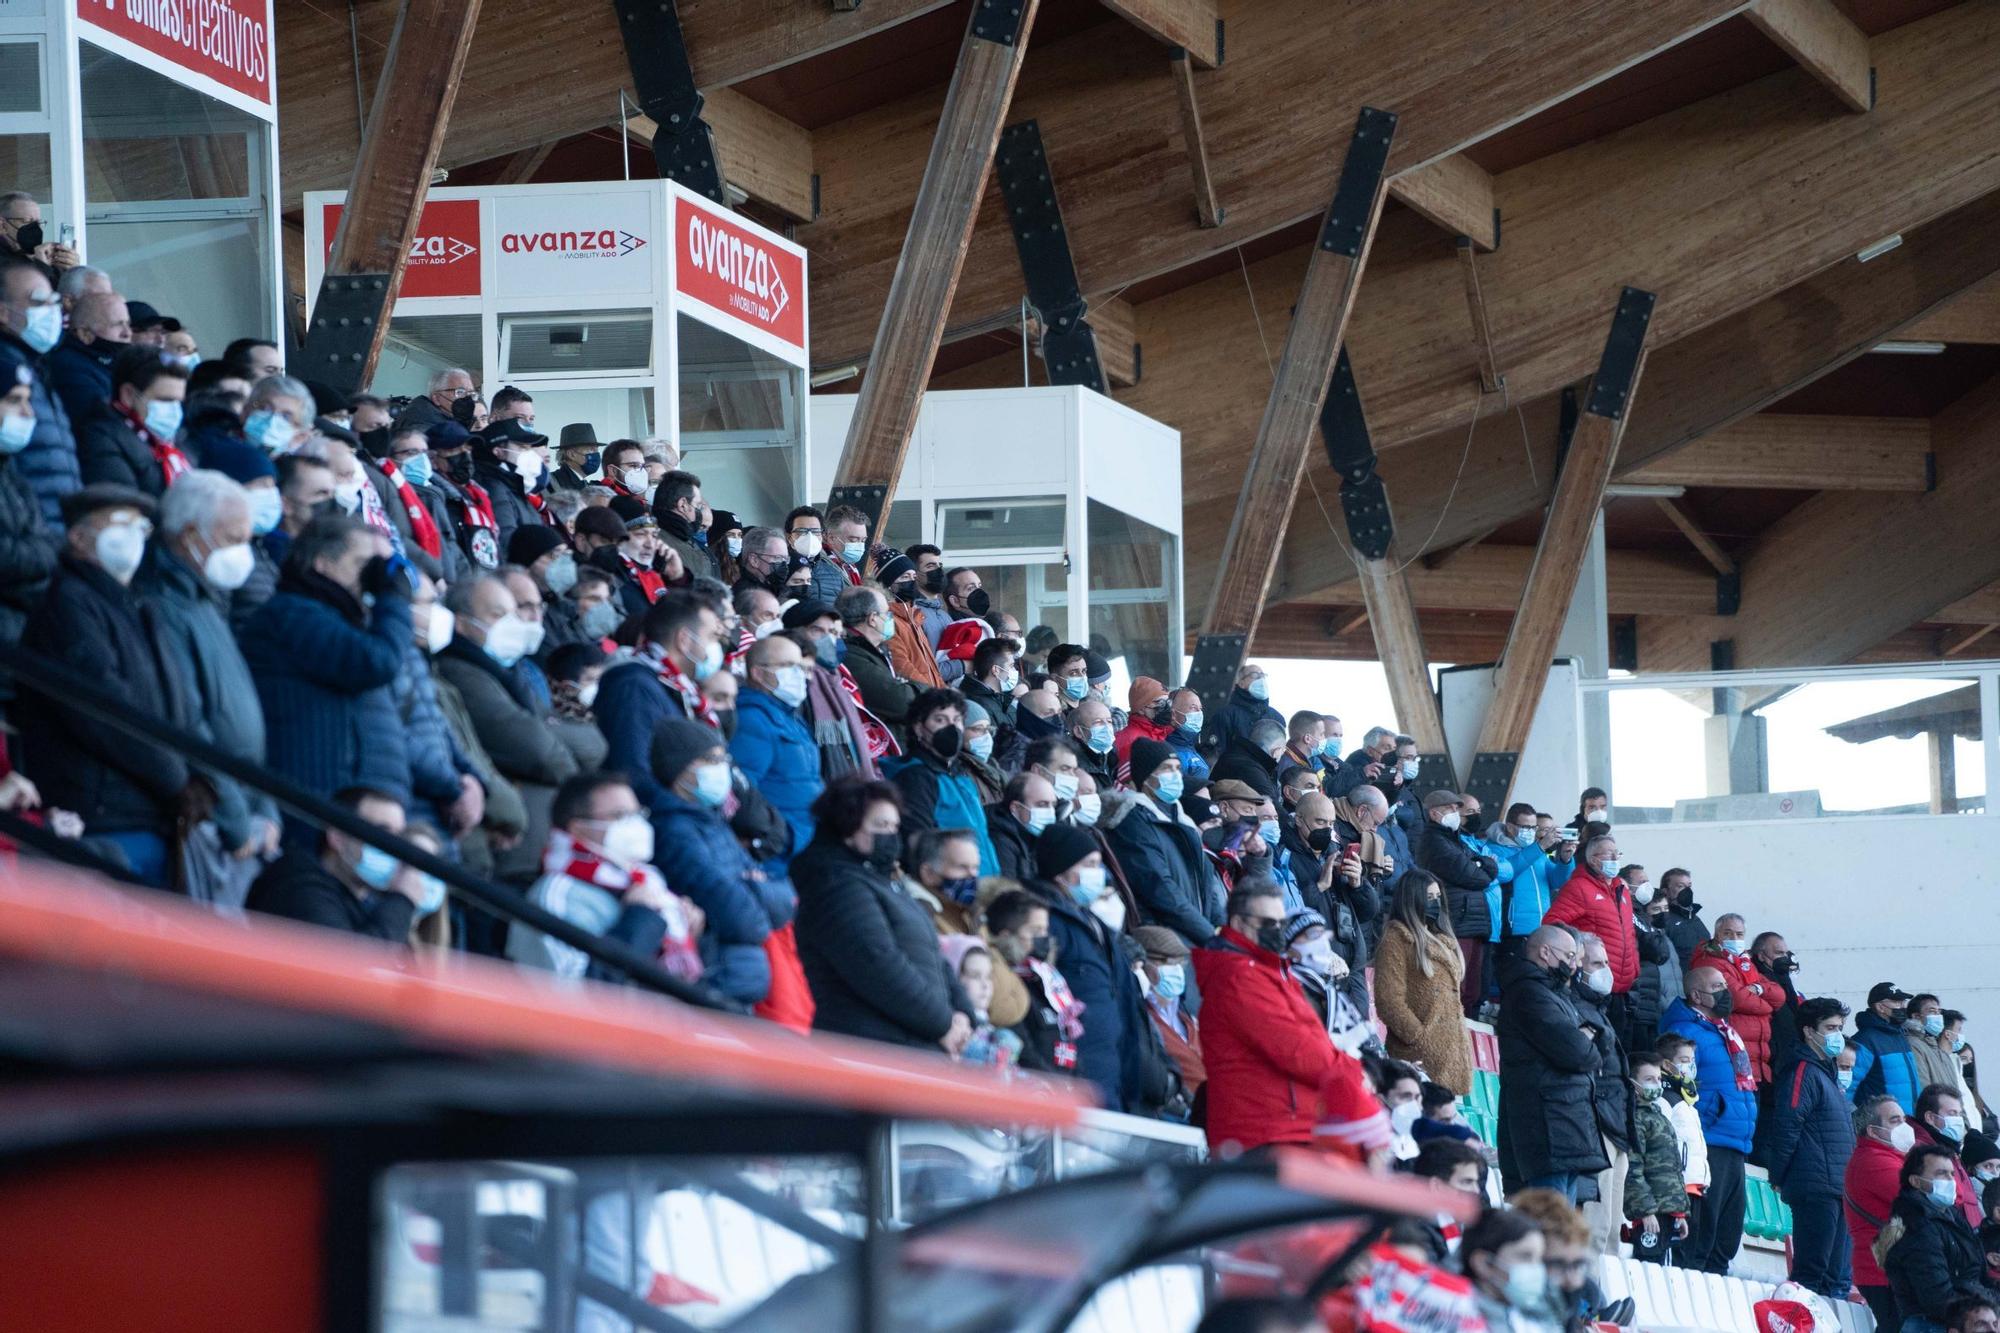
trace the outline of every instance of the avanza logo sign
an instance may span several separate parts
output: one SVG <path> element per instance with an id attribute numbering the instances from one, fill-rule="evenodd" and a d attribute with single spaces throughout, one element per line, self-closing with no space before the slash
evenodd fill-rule
<path id="1" fill-rule="evenodd" d="M 501 238 L 501 251 L 507 254 L 539 254 L 566 259 L 622 258 L 647 244 L 644 239 L 622 229 L 603 228 L 573 231 L 507 232 Z"/>
<path id="2" fill-rule="evenodd" d="M 481 294 L 480 234 L 480 205 L 477 199 L 432 199 L 425 202 L 407 256 L 399 298 L 475 297 Z M 330 257 L 343 211 L 341 204 L 326 204 L 322 217 L 326 255 Z"/>
<path id="3" fill-rule="evenodd" d="M 800 348 L 804 345 L 803 301 L 804 263 L 798 255 L 769 244 L 755 232 L 683 200 L 679 201 L 676 225 L 676 287 L 685 294 Z"/>
<path id="4" fill-rule="evenodd" d="M 413 238 L 407 261 L 412 265 L 428 265 L 451 264 L 476 255 L 477 247 L 455 237 L 442 235 L 420 236 Z"/>

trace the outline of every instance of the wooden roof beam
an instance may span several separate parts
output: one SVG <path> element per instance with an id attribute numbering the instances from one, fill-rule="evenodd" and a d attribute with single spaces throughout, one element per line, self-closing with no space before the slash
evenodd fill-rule
<path id="1" fill-rule="evenodd" d="M 1217 196 L 1210 167 L 1205 133 L 1201 119 L 1194 77 L 1194 63 L 1183 50 L 1177 49 L 1170 62 L 1183 140 L 1194 191 L 1196 220 L 1202 228 L 1215 228 L 1221 224 L 1225 211 Z"/>
<path id="2" fill-rule="evenodd" d="M 1190 226 L 1179 106 L 1151 78 L 1135 77 L 1133 52 L 1090 31 L 1038 48 L 1020 83 L 1014 115 L 1038 120 L 1059 181 L 1083 291 L 1109 291 L 1181 267 L 1318 214 L 1329 195 L 1356 104 L 1391 108 L 1402 124 L 1389 167 L 1392 177 L 1447 156 L 1742 10 L 1748 0 L 1516 0 L 1504 5 L 1467 5 L 1461 0 L 1401 0 L 1395 5 L 1355 6 L 1316 0 L 1259 0 L 1256 22 L 1231 29 L 1227 63 L 1201 78 L 1201 114 L 1209 144 L 1214 186 L 1229 212 L 1214 230 Z M 874 109 L 817 131 L 824 214 L 798 238 L 817 254 L 838 255 L 841 262 L 814 269 L 813 360 L 823 366 L 864 359 L 895 266 L 927 126 L 936 120 L 934 93 Z M 1018 262 L 994 197 L 973 240 L 949 323 L 950 337 L 985 332 L 1015 319 L 1020 291 Z M 1272 89 L 1286 90 L 1277 111 Z"/>
<path id="3" fill-rule="evenodd" d="M 810 222 L 814 216 L 817 196 L 812 133 L 740 93 L 723 87 L 704 94 L 702 118 L 710 126 L 724 182 L 742 191 L 746 197 L 799 222 Z M 642 146 L 651 147 L 657 128 L 651 117 L 639 113 L 626 119 L 627 135 Z"/>
<path id="4" fill-rule="evenodd" d="M 1521 605 L 1534 555 L 1533 546 L 1488 544 L 1469 549 L 1441 569 L 1428 568 L 1421 560 L 1408 566 L 1405 574 L 1414 604 L 1422 611 L 1462 611 L 1511 612 Z M 1606 552 L 1607 606 L 1611 615 L 1657 614 L 1712 615 L 1716 606 L 1716 580 L 1704 565 L 1687 556 L 1662 552 L 1613 548 Z M 1292 605 L 1349 605 L 1361 600 L 1361 590 L 1351 576 L 1340 583 L 1288 601 Z"/>
<path id="5" fill-rule="evenodd" d="M 1738 572 L 1736 563 L 1700 526 L 1677 500 L 1666 497 L 1656 497 L 1655 504 L 1676 528 L 1721 577 L 1729 577 Z"/>
<path id="6" fill-rule="evenodd" d="M 1646 670 L 1705 669 L 1712 640 L 1729 639 L 1737 667 L 1806 666 L 1841 662 L 1919 621 L 1933 620 L 1954 602 L 1978 593 L 2000 578 L 2000 545 L 1990 540 L 1991 497 L 2000 486 L 2000 453 L 1991 443 L 2000 432 L 2000 375 L 1940 413 L 1933 426 L 1939 485 L 1927 494 L 1824 493 L 1791 511 L 1770 528 L 1742 560 L 1742 610 L 1725 622 L 1697 617 L 1656 633 L 1641 663 Z"/>
<path id="7" fill-rule="evenodd" d="M 1897 332 L 1896 339 L 1911 341 L 1933 341 L 1951 344 L 2000 344 L 2000 277 L 1980 284 L 1913 324 Z"/>
<path id="8" fill-rule="evenodd" d="M 1896 491 L 1923 492 L 1932 486 L 1931 424 L 1927 419 L 1800 415 L 1762 413 L 1722 426 L 1665 457 L 1620 473 L 1621 483 L 1761 489 Z"/>
<path id="9" fill-rule="evenodd" d="M 1859 112 L 1871 111 L 1874 103 L 1874 72 L 1870 64 L 1870 38 L 1829 0 L 1758 0 L 1747 13 L 1750 21 L 1850 109 Z"/>
<path id="10" fill-rule="evenodd" d="M 1190 61 L 1204 69 L 1213 69 L 1223 62 L 1223 22 L 1219 15 L 1216 0 L 1104 0 L 1105 6 L 1143 32 L 1170 47 L 1185 50 Z"/>
<path id="11" fill-rule="evenodd" d="M 1494 178 L 1464 154 L 1456 154 L 1428 164 L 1391 181 L 1390 196 L 1454 237 L 1465 236 L 1476 250 L 1489 253 L 1500 244 L 1500 212 L 1495 203 Z"/>

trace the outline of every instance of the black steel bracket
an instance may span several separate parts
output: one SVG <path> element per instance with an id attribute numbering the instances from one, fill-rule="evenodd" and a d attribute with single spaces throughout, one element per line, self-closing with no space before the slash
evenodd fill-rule
<path id="1" fill-rule="evenodd" d="M 1610 643 L 1610 665 L 1612 669 L 1635 673 L 1638 671 L 1638 651 L 1637 616 L 1620 618 L 1611 624 Z"/>
<path id="2" fill-rule="evenodd" d="M 829 509 L 840 506 L 850 506 L 863 512 L 868 517 L 867 530 L 872 541 L 882 541 L 881 531 L 884 518 L 884 507 L 888 491 L 886 486 L 863 484 L 833 487 L 829 501 Z"/>
<path id="3" fill-rule="evenodd" d="M 704 101 L 693 72 L 674 0 L 613 0 L 634 82 L 637 104 L 656 124 L 652 146 L 659 174 L 724 205 L 726 200 L 710 128 L 701 117 Z"/>
<path id="4" fill-rule="evenodd" d="M 1320 250 L 1358 258 L 1370 217 L 1377 205 L 1387 161 L 1398 119 L 1395 113 L 1364 106 L 1359 113 L 1331 206 L 1324 219 L 1318 244 Z"/>
<path id="5" fill-rule="evenodd" d="M 970 31 L 974 37 L 1012 47 L 1021 39 L 1024 8 L 1023 0 L 977 0 L 972 17 Z"/>
<path id="6" fill-rule="evenodd" d="M 1444 753 L 1424 753 L 1419 755 L 1419 774 L 1410 784 L 1419 802 L 1430 792 L 1439 789 L 1457 791 L 1455 772 L 1450 756 Z"/>
<path id="7" fill-rule="evenodd" d="M 1058 199 L 1037 122 L 1030 118 L 1002 130 L 993 168 L 999 180 L 1029 299 L 1042 325 L 1040 350 L 1051 385 L 1079 384 L 1102 393 L 1108 389 L 1093 332 L 1087 322 L 1088 306 L 1082 295 Z"/>
<path id="8" fill-rule="evenodd" d="M 1586 410 L 1595 415 L 1619 421 L 1623 417 L 1637 373 L 1646 333 L 1657 300 L 1653 293 L 1626 286 L 1622 291 L 1591 388 Z"/>
<path id="9" fill-rule="evenodd" d="M 1248 637 L 1243 634 L 1206 634 L 1199 637 L 1184 685 L 1201 696 L 1212 715 L 1220 717 L 1224 702 L 1228 700 L 1247 651 Z"/>
<path id="10" fill-rule="evenodd" d="M 1329 463 L 1342 478 L 1340 497 L 1352 545 L 1366 558 L 1386 558 L 1394 533 L 1385 487 L 1376 471 L 1377 457 L 1347 350 L 1341 347 L 1320 416 L 1320 426 Z"/>
<path id="11" fill-rule="evenodd" d="M 366 273 L 351 275 L 324 275 L 308 327 L 298 375 L 348 393 L 362 390 L 368 354 L 375 337 L 378 321 L 387 322 L 391 311 L 388 296 L 389 274 Z"/>
<path id="12" fill-rule="evenodd" d="M 1475 796 L 1494 819 L 1504 814 L 1504 803 L 1520 760 L 1520 754 L 1514 751 L 1482 752 L 1476 753 L 1462 793 Z"/>
<path id="13" fill-rule="evenodd" d="M 1718 574 L 1716 581 L 1716 614 L 1722 616 L 1733 616 L 1740 610 L 1742 589 L 1740 571 L 1733 571 L 1728 573 Z"/>

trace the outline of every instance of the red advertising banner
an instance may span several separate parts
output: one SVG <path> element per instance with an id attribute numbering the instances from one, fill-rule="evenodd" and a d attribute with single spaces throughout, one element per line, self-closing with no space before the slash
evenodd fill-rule
<path id="1" fill-rule="evenodd" d="M 804 310 L 805 268 L 803 257 L 781 248 L 726 214 L 680 196 L 675 199 L 675 285 L 681 293 L 766 332 L 803 351 L 805 344 Z"/>
<path id="2" fill-rule="evenodd" d="M 399 294 L 400 298 L 480 296 L 482 289 L 479 253 L 480 233 L 480 202 L 476 199 L 460 200 L 430 200 L 425 203 L 412 244 Z M 326 258 L 330 258 L 342 211 L 340 204 L 326 204 L 323 221 Z"/>
<path id="3" fill-rule="evenodd" d="M 200 74 L 267 105 L 272 101 L 273 38 L 268 0 L 75 0 L 77 16 L 85 23 L 122 38 L 193 73 Z"/>

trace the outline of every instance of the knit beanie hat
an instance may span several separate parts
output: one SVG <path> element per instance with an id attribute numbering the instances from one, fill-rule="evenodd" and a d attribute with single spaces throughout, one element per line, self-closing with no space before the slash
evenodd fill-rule
<path id="1" fill-rule="evenodd" d="M 563 538 L 556 529 L 545 524 L 524 525 L 516 529 L 510 538 L 506 551 L 507 562 L 525 567 L 531 566 L 534 562 L 550 551 L 565 545 Z"/>
<path id="2" fill-rule="evenodd" d="M 1135 739 L 1129 751 L 1130 784 L 1135 790 L 1142 788 L 1154 771 L 1167 761 L 1177 759 L 1177 755 L 1173 748 L 1163 742 L 1146 738 Z"/>
<path id="3" fill-rule="evenodd" d="M 1070 869 L 1087 856 L 1100 850 L 1097 843 L 1087 830 L 1072 825 L 1059 823 L 1050 825 L 1035 841 L 1036 870 L 1039 877 L 1050 880 Z"/>
<path id="4" fill-rule="evenodd" d="M 649 759 L 654 772 L 664 785 L 670 786 L 700 757 L 725 744 L 720 731 L 703 723 L 682 719 L 676 719 L 661 723 L 654 732 Z"/>

